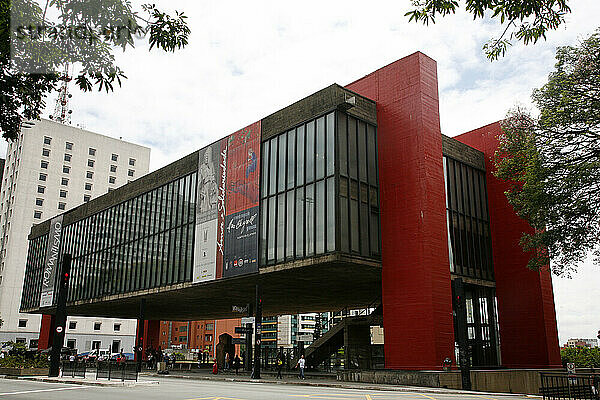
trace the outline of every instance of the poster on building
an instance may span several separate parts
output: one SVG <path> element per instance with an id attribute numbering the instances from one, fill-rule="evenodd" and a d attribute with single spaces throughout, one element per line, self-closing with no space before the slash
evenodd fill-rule
<path id="1" fill-rule="evenodd" d="M 193 275 L 193 282 L 201 282 L 215 279 L 216 275 L 216 250 L 217 246 L 216 242 L 217 234 L 217 183 L 219 168 L 220 146 L 220 142 L 218 142 L 199 150 L 196 209 L 195 244 L 195 255 Z"/>
<path id="2" fill-rule="evenodd" d="M 227 183 L 224 260 L 223 267 L 223 276 L 226 277 L 258 272 L 258 220 L 259 204 L 260 124 L 254 124 L 230 136 L 228 148 Z"/>
<path id="3" fill-rule="evenodd" d="M 203 149 L 199 152 L 194 273 L 193 283 L 203 282 L 226 277 L 258 272 L 258 232 L 260 141 L 260 122 L 257 122 Z"/>
<path id="4" fill-rule="evenodd" d="M 51 220 L 47 247 L 43 273 L 40 302 L 40 307 L 52 306 L 55 290 L 55 283 L 60 260 L 59 254 L 61 242 L 63 215 L 62 214 L 55 217 Z"/>

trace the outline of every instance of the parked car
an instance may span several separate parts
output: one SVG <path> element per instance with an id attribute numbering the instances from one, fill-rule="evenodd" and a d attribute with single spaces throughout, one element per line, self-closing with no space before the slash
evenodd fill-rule
<path id="1" fill-rule="evenodd" d="M 85 353 L 81 353 L 81 354 L 77 356 L 82 358 L 86 361 L 102 361 L 107 359 L 111 356 L 109 350 L 105 349 L 94 349 L 89 352 Z"/>

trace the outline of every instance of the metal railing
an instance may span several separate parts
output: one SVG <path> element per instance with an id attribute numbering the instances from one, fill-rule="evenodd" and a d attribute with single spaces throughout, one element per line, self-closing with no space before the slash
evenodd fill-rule
<path id="1" fill-rule="evenodd" d="M 541 373 L 541 381 L 540 394 L 543 396 L 544 400 L 583 399 L 597 400 L 600 399 L 600 374 L 579 374 L 557 373 Z"/>
<path id="2" fill-rule="evenodd" d="M 136 362 L 126 362 L 104 361 L 97 362 L 96 375 L 96 379 L 120 380 L 122 381 L 129 380 L 133 380 L 137 381 L 138 377 L 137 364 Z"/>
<path id="3" fill-rule="evenodd" d="M 61 376 L 64 377 L 74 377 L 72 378 L 78 377 L 85 378 L 86 371 L 87 367 L 85 362 L 81 361 L 62 361 Z"/>

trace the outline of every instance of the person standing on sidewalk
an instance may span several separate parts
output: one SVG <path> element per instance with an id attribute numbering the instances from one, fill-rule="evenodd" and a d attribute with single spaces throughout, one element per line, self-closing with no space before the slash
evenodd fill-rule
<path id="1" fill-rule="evenodd" d="M 282 374 L 283 361 L 281 356 L 280 354 L 277 358 L 277 374 L 276 379 L 283 379 Z"/>
<path id="2" fill-rule="evenodd" d="M 304 380 L 305 378 L 304 372 L 305 366 L 306 361 L 304 355 L 301 355 L 301 357 L 298 362 L 297 365 L 298 368 L 299 366 L 299 379 L 300 379 Z"/>
<path id="3" fill-rule="evenodd" d="M 236 354 L 236 355 L 233 362 L 236 374 L 237 375 L 238 375 L 238 371 L 240 367 L 241 363 L 241 359 L 240 359 L 239 355 Z"/>

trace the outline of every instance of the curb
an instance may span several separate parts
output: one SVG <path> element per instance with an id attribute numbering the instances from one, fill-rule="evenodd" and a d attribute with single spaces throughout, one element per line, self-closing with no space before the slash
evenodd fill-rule
<path id="1" fill-rule="evenodd" d="M 229 377 L 225 376 L 221 377 L 205 376 L 166 375 L 148 374 L 145 376 L 182 379 L 210 381 L 255 383 L 290 385 L 337 388 L 344 389 L 383 391 L 412 392 L 425 393 L 450 394 L 479 395 L 485 395 L 501 397 L 518 396 L 525 396 L 531 398 L 542 398 L 541 396 L 516 393 L 499 393 L 458 390 L 442 388 L 419 387 L 407 386 L 380 386 L 373 384 L 365 384 L 361 385 L 339 382 L 294 381 L 284 381 L 263 379 L 257 380 L 249 378 L 239 377 Z"/>
<path id="2" fill-rule="evenodd" d="M 105 382 L 93 381 L 89 381 L 70 379 L 61 380 L 59 379 L 44 377 L 32 377 L 0 376 L 0 379 L 6 379 L 19 380 L 34 381 L 48 383 L 65 384 L 87 386 L 112 387 L 133 387 L 138 386 L 159 384 L 159 381 L 147 381 L 127 382 L 109 381 Z"/>

